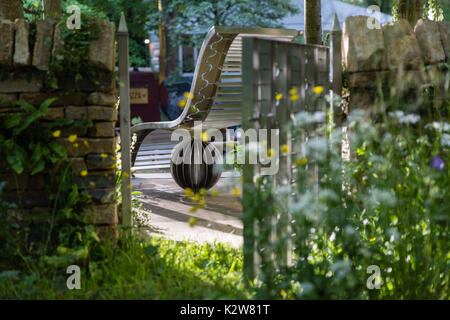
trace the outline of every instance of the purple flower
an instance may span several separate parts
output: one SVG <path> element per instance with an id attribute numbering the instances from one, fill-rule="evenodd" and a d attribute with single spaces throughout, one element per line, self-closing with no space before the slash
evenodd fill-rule
<path id="1" fill-rule="evenodd" d="M 430 165 L 431 167 L 440 171 L 444 168 L 444 161 L 438 156 L 436 156 L 432 158 Z"/>

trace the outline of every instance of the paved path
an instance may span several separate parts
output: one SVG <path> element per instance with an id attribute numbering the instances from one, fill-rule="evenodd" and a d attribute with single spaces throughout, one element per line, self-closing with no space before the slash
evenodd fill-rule
<path id="1" fill-rule="evenodd" d="M 231 172 L 224 172 L 219 182 L 214 188 L 219 192 L 219 196 L 206 196 L 206 206 L 194 212 L 188 211 L 194 203 L 184 196 L 184 190 L 177 186 L 169 173 L 137 173 L 133 181 L 133 190 L 143 192 L 139 197 L 145 211 L 151 211 L 149 220 L 143 230 L 147 235 L 160 236 L 175 240 L 187 240 L 201 242 L 224 242 L 236 247 L 242 246 L 243 238 L 243 230 L 241 218 L 242 209 L 239 199 L 231 192 L 235 188 L 241 189 L 241 184 L 239 176 Z M 189 218 L 195 218 L 197 222 L 194 227 L 189 226 Z"/>

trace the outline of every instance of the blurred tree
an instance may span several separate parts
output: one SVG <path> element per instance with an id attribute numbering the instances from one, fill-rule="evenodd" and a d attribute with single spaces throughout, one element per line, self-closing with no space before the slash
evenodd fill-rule
<path id="1" fill-rule="evenodd" d="M 321 12 L 321 1 L 311 0 L 305 0 L 304 4 L 305 12 L 304 16 L 305 22 L 304 21 L 305 29 L 305 39 L 306 43 L 311 44 L 322 44 L 322 35 Z"/>
<path id="2" fill-rule="evenodd" d="M 14 21 L 15 19 L 20 18 L 24 18 L 23 8 L 23 4 L 21 0 L 0 0 L 0 19 L 5 19 Z"/>
<path id="3" fill-rule="evenodd" d="M 450 21 L 450 0 L 439 0 L 439 2 L 443 11 L 444 19 L 446 21 Z"/>
<path id="4" fill-rule="evenodd" d="M 61 1 L 62 0 L 42 0 L 44 12 L 45 19 L 49 19 L 58 20 L 60 17 L 62 12 Z"/>
<path id="5" fill-rule="evenodd" d="M 409 21 L 413 27 L 419 19 L 423 17 L 424 13 L 424 0 L 396 0 L 396 15 L 397 19 L 405 19 Z"/>
<path id="6" fill-rule="evenodd" d="M 376 5 L 380 7 L 381 12 L 389 14 L 391 14 L 393 5 L 393 1 L 391 0 L 341 0 L 341 1 L 356 5 L 358 5 L 364 7 L 368 7 L 372 5 Z"/>

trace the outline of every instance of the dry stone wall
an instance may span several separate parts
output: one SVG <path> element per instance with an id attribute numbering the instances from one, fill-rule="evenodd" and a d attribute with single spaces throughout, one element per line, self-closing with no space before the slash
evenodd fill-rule
<path id="1" fill-rule="evenodd" d="M 60 119 L 89 120 L 93 126 L 79 127 L 69 130 L 61 130 L 61 134 L 56 140 L 65 147 L 71 160 L 76 183 L 80 189 L 88 191 L 93 200 L 87 211 L 93 223 L 97 224 L 101 230 L 115 229 L 118 222 L 117 207 L 115 200 L 115 152 L 116 144 L 115 123 L 117 119 L 117 94 L 114 71 L 115 63 L 115 24 L 103 21 L 98 21 L 99 38 L 89 44 L 89 64 L 101 71 L 97 79 L 80 80 L 76 84 L 77 90 L 52 90 L 47 80 L 51 60 L 65 43 L 61 38 L 61 30 L 49 21 L 38 21 L 36 25 L 31 25 L 26 21 L 17 19 L 16 21 L 0 20 L 0 116 L 21 111 L 20 106 L 13 104 L 19 100 L 27 102 L 37 107 L 50 98 L 57 98 L 38 125 L 45 127 Z M 19 175 L 17 181 L 7 166 L 0 166 L 0 181 L 6 181 L 6 189 L 5 200 L 18 203 L 20 197 L 20 214 L 37 216 L 41 213 L 48 212 L 49 195 L 45 192 L 49 171 L 32 176 L 27 173 Z M 67 138 L 71 135 L 76 135 L 76 141 L 72 142 Z M 66 76 L 69 83 L 75 83 L 70 74 Z"/>
<path id="2" fill-rule="evenodd" d="M 369 29 L 368 17 L 356 16 L 348 18 L 344 23 L 342 49 L 344 69 L 348 74 L 348 85 L 350 92 L 349 111 L 356 109 L 365 109 L 372 113 L 379 113 L 380 104 L 377 95 L 377 90 L 380 86 L 388 95 L 394 87 L 397 95 L 400 91 L 404 99 L 420 104 L 421 92 L 425 83 L 437 83 L 443 96 L 449 97 L 449 74 L 448 65 L 450 57 L 450 22 L 437 22 L 420 19 L 413 28 L 406 19 L 386 24 L 380 29 Z"/>

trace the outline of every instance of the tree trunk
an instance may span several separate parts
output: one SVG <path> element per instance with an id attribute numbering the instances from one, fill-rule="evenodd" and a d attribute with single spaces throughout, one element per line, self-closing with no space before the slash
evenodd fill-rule
<path id="1" fill-rule="evenodd" d="M 412 27 L 414 27 L 416 23 L 423 15 L 424 0 L 398 0 L 398 5 L 397 10 L 399 19 L 404 19 L 408 20 Z"/>
<path id="2" fill-rule="evenodd" d="M 0 20 L 5 19 L 13 21 L 16 19 L 24 19 L 23 4 L 21 0 L 0 0 Z"/>
<path id="3" fill-rule="evenodd" d="M 59 20 L 61 16 L 62 11 L 61 4 L 61 0 L 43 0 L 44 18 L 44 19 L 53 20 Z"/>
<path id="4" fill-rule="evenodd" d="M 167 58 L 166 49 L 166 38 L 164 22 L 162 18 L 160 18 L 159 21 L 159 28 L 158 26 L 159 32 L 160 49 L 159 62 L 159 83 L 161 83 L 166 79 L 167 75 L 167 65 L 166 56 Z M 162 15 L 163 9 L 163 7 L 162 0 L 158 0 L 158 9 Z"/>
<path id="5" fill-rule="evenodd" d="M 321 0 L 305 0 L 304 5 L 305 11 L 304 9 L 305 29 L 305 37 L 306 43 L 311 44 L 322 44 L 322 37 L 321 14 Z"/>

